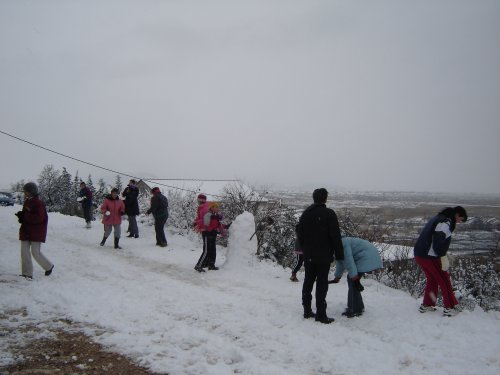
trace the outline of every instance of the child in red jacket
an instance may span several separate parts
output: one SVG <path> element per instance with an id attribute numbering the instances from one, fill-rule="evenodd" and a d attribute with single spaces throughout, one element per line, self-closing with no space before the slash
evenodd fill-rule
<path id="1" fill-rule="evenodd" d="M 223 217 L 220 213 L 220 204 L 217 202 L 208 202 L 208 211 L 203 216 L 203 222 L 198 225 L 202 228 L 203 248 L 203 252 L 194 269 L 199 272 L 204 272 L 203 268 L 208 267 L 209 270 L 218 270 L 219 268 L 215 266 L 216 256 L 216 243 L 217 235 L 223 233 L 229 226 L 222 224 Z"/>

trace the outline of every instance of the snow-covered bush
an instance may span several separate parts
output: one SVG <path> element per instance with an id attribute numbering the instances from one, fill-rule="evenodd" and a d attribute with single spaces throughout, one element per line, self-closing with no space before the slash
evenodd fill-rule
<path id="1" fill-rule="evenodd" d="M 461 298 L 461 302 L 467 305 L 477 304 L 485 310 L 495 310 L 500 311 L 500 278 L 498 273 L 495 268 L 495 255 L 496 251 L 493 251 L 486 257 L 478 255 L 455 257 L 453 266 L 450 268 L 450 272 L 454 289 Z"/>
<path id="2" fill-rule="evenodd" d="M 295 258 L 293 251 L 295 247 L 295 228 L 298 222 L 297 214 L 295 210 L 285 205 L 278 205 L 274 207 L 268 207 L 261 212 L 257 227 L 257 232 L 258 246 L 257 255 L 262 258 L 271 259 L 284 267 L 291 267 Z"/>
<path id="3" fill-rule="evenodd" d="M 166 194 L 169 204 L 169 218 L 167 222 L 168 227 L 174 228 L 177 233 L 181 235 L 185 235 L 189 233 L 193 230 L 192 225 L 194 219 L 196 215 L 197 202 L 196 199 L 197 194 L 194 192 L 188 192 L 177 189 L 167 189 Z"/>

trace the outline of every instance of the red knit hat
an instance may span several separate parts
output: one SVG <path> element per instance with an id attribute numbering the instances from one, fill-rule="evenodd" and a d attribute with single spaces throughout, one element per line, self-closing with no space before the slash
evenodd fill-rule
<path id="1" fill-rule="evenodd" d="M 199 194 L 197 198 L 199 200 L 205 202 L 207 199 L 206 195 L 202 194 Z"/>

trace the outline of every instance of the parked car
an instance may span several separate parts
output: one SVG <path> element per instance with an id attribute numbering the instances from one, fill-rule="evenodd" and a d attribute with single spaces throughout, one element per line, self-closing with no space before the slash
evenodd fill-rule
<path id="1" fill-rule="evenodd" d="M 15 204 L 15 200 L 12 195 L 11 193 L 4 192 L 0 192 L 0 205 L 3 206 L 12 206 Z"/>

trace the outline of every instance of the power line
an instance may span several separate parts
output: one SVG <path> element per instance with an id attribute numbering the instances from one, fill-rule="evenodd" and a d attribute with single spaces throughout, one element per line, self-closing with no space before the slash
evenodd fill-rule
<path id="1" fill-rule="evenodd" d="M 146 179 L 135 176 L 108 168 L 76 158 L 56 151 L 10 134 L 4 131 L 0 130 L 0 133 L 17 140 L 26 143 L 30 145 L 61 156 L 93 167 L 111 172 L 131 178 L 135 179 L 154 183 L 158 185 L 170 188 L 194 193 L 198 193 L 199 192 L 194 190 L 181 188 L 173 186 L 155 182 L 158 181 L 171 181 L 175 180 L 184 181 L 201 181 L 196 179 Z M 202 181 L 219 182 L 236 182 L 240 180 L 220 180 L 214 179 L 212 180 L 204 180 Z M 205 193 L 215 197 L 221 197 L 221 195 Z"/>

